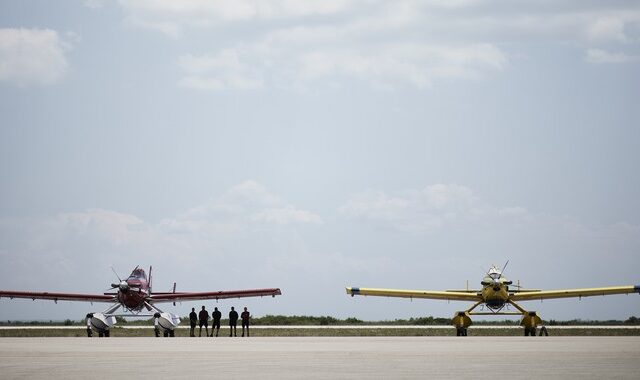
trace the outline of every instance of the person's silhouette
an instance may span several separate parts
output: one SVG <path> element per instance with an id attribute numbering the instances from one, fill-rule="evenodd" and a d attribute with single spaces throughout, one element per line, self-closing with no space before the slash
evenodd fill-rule
<path id="1" fill-rule="evenodd" d="M 246 307 L 244 307 L 244 311 L 241 313 L 242 325 L 242 337 L 246 336 L 245 335 L 245 326 L 246 328 L 246 334 L 248 338 L 249 336 L 249 326 L 250 314 Z"/>
<path id="2" fill-rule="evenodd" d="M 203 324 L 206 330 L 206 335 L 204 336 L 208 336 L 208 324 L 209 314 L 204 305 L 203 304 L 202 309 L 199 313 L 199 336 L 201 337 L 202 330 Z"/>
<path id="3" fill-rule="evenodd" d="M 234 307 L 231 307 L 231 312 L 230 310 L 229 314 L 230 336 L 237 336 L 237 326 L 238 314 L 234 309 Z"/>
<path id="4" fill-rule="evenodd" d="M 195 312 L 195 308 L 192 308 L 192 310 L 190 314 L 189 313 L 190 323 L 190 337 L 195 337 L 195 328 L 197 324 L 198 315 Z"/>
<path id="5" fill-rule="evenodd" d="M 216 306 L 215 308 L 214 306 L 214 310 L 212 313 L 212 330 L 211 337 L 213 337 L 214 331 L 215 329 L 215 336 L 217 337 L 219 332 L 220 326 L 221 317 L 221 313 Z"/>

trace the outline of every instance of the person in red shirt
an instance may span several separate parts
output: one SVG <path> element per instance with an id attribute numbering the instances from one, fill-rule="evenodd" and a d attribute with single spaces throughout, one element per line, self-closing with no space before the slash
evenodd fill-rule
<path id="1" fill-rule="evenodd" d="M 249 326 L 250 314 L 246 307 L 244 307 L 244 311 L 241 313 L 242 325 L 242 337 L 246 336 L 245 335 L 245 326 L 246 328 L 246 333 L 248 338 L 249 336 Z"/>

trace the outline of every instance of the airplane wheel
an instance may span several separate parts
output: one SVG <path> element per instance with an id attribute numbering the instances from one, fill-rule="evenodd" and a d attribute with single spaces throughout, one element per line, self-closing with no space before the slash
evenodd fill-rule
<path id="1" fill-rule="evenodd" d="M 104 336 L 106 337 L 110 337 L 110 332 L 111 331 L 107 330 L 104 332 Z"/>
<path id="2" fill-rule="evenodd" d="M 174 330 L 170 330 L 169 335 L 171 337 L 175 337 L 175 332 Z"/>
<path id="3" fill-rule="evenodd" d="M 462 330 L 463 336 L 467 336 L 467 329 L 465 328 L 463 329 Z"/>
<path id="4" fill-rule="evenodd" d="M 456 336 L 462 336 L 462 329 L 458 328 L 456 330 Z"/>
<path id="5" fill-rule="evenodd" d="M 534 327 L 533 326 L 530 330 L 530 335 L 532 336 L 536 336 L 536 328 Z"/>
<path id="6" fill-rule="evenodd" d="M 525 327 L 524 330 L 524 336 L 529 336 L 530 329 L 527 327 Z"/>

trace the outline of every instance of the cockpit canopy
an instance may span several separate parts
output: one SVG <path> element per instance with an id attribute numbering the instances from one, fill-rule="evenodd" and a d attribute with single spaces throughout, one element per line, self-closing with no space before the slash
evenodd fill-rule
<path id="1" fill-rule="evenodd" d="M 488 270 L 487 274 L 483 279 L 481 283 L 484 286 L 493 285 L 494 287 L 496 283 L 507 285 L 511 285 L 512 281 L 508 280 L 505 276 L 502 275 L 502 271 L 494 265 Z"/>
<path id="2" fill-rule="evenodd" d="M 137 268 L 133 270 L 128 279 L 147 280 L 146 274 L 144 270 L 140 268 Z"/>
<path id="3" fill-rule="evenodd" d="M 502 273 L 496 266 L 492 266 L 487 273 L 490 278 L 495 280 L 501 277 Z"/>

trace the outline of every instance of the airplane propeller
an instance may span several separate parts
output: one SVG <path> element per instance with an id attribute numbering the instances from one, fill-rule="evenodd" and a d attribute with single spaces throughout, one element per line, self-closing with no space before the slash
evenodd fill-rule
<path id="1" fill-rule="evenodd" d="M 118 279 L 119 282 L 122 282 L 122 280 L 116 271 L 113 266 L 110 266 L 111 269 Z"/>
<path id="2" fill-rule="evenodd" d="M 509 260 L 507 260 L 504 266 L 503 266 L 501 271 L 498 277 L 500 279 L 504 273 L 505 270 L 509 262 Z"/>
<path id="3" fill-rule="evenodd" d="M 513 281 L 509 281 L 505 278 L 506 281 L 501 281 L 505 270 L 509 263 L 508 259 L 502 268 L 502 269 L 498 271 L 498 277 L 491 279 L 490 273 L 491 269 L 496 268 L 494 269 L 499 270 L 495 266 L 490 269 L 486 274 L 490 281 L 483 281 L 480 283 L 484 286 L 492 285 L 494 290 L 497 291 L 500 289 L 502 284 L 507 285 L 511 285 Z"/>
<path id="4" fill-rule="evenodd" d="M 121 279 L 121 278 L 113 267 L 112 265 L 110 268 L 118 279 L 118 283 L 113 283 L 111 284 L 111 288 L 108 290 L 118 289 L 123 292 L 125 292 L 133 288 L 132 287 L 126 280 Z M 140 266 L 136 266 L 132 272 L 133 273 Z"/>

